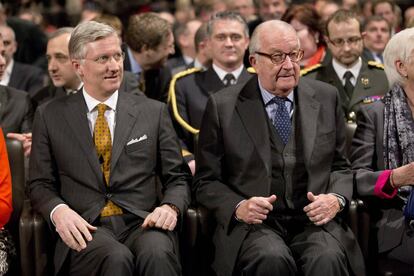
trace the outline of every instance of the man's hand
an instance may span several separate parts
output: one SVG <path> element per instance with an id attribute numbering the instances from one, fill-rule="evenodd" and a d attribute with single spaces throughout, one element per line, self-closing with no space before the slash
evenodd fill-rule
<path id="1" fill-rule="evenodd" d="M 63 241 L 67 246 L 79 252 L 87 247 L 87 241 L 92 241 L 92 236 L 90 232 L 98 229 L 91 225 L 75 212 L 66 205 L 62 205 L 55 210 L 52 218 L 55 225 L 56 226 L 56 230 Z"/>
<path id="2" fill-rule="evenodd" d="M 268 197 L 253 197 L 249 199 L 242 202 L 238 207 L 235 212 L 236 218 L 248 224 L 260 224 L 267 219 L 267 215 L 273 208 L 273 204 L 276 200 L 276 195 L 272 195 Z"/>
<path id="3" fill-rule="evenodd" d="M 311 192 L 308 192 L 307 195 L 308 198 L 311 203 L 304 207 L 304 210 L 309 218 L 314 224 L 319 226 L 327 223 L 336 216 L 340 209 L 340 205 L 339 204 L 338 199 L 335 195 L 331 194 L 323 194 L 315 195 Z"/>
<path id="4" fill-rule="evenodd" d="M 178 215 L 175 210 L 172 209 L 169 205 L 165 204 L 161 206 L 156 208 L 155 208 L 153 212 L 148 215 L 145 219 L 142 225 L 143 228 L 152 228 L 150 227 L 160 228 L 166 230 L 173 231 L 177 223 L 177 217 Z"/>
<path id="5" fill-rule="evenodd" d="M 9 138 L 15 139 L 22 142 L 23 147 L 24 151 L 24 155 L 27 157 L 30 155 L 32 142 L 32 133 L 22 133 L 24 134 L 16 133 L 8 133 L 7 136 Z"/>

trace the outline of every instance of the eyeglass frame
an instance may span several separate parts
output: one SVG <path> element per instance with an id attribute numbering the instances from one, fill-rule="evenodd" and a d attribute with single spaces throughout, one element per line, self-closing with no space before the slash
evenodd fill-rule
<path id="1" fill-rule="evenodd" d="M 333 40 L 339 40 L 339 43 L 338 41 L 334 41 L 329 38 L 328 37 L 328 41 L 336 47 L 342 47 L 346 44 L 354 46 L 355 45 L 363 40 L 362 36 L 356 37 L 358 36 L 356 36 L 345 39 L 341 38 L 335 39 Z"/>
<path id="2" fill-rule="evenodd" d="M 287 53 L 281 51 L 275 52 L 277 53 L 270 54 L 259 51 L 255 51 L 255 55 L 256 54 L 269 58 L 271 62 L 275 65 L 279 65 L 285 62 L 287 56 L 289 56 L 290 61 L 296 63 L 300 62 L 302 59 L 304 55 L 304 51 L 303 49 L 300 49 Z M 275 61 L 273 57 L 276 55 L 281 55 L 282 59 L 279 61 Z M 291 54 L 295 53 L 296 51 L 298 56 L 300 54 L 301 56 L 298 58 L 292 59 Z"/>
<path id="3" fill-rule="evenodd" d="M 118 62 L 123 62 L 125 58 L 125 52 L 121 51 L 122 52 L 119 52 L 109 56 L 104 54 L 99 56 L 96 58 L 82 58 L 82 60 L 89 60 L 101 65 L 103 65 L 107 64 L 112 58 L 115 62 L 120 63 Z M 100 60 L 103 58 L 108 58 L 105 60 Z"/>

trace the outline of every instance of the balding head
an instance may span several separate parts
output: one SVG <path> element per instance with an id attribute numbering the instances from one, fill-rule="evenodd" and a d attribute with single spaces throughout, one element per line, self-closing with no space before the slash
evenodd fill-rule
<path id="1" fill-rule="evenodd" d="M 17 47 L 17 43 L 15 38 L 15 34 L 14 30 L 10 27 L 6 25 L 1 25 L 0 28 L 0 32 L 3 38 L 4 47 L 5 53 L 6 66 L 8 65 L 13 58 L 15 51 L 16 53 Z"/>
<path id="2" fill-rule="evenodd" d="M 281 97 L 285 97 L 289 95 L 297 85 L 299 80 L 299 74 L 300 68 L 299 63 L 303 56 L 303 51 L 300 47 L 300 43 L 295 29 L 289 24 L 285 22 L 277 20 L 271 20 L 263 23 L 256 28 L 252 36 L 250 47 L 250 55 L 249 59 L 252 66 L 255 68 L 261 87 L 272 94 Z"/>

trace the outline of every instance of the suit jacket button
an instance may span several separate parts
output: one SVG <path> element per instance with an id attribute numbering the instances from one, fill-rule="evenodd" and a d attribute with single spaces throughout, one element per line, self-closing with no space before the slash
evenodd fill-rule
<path id="1" fill-rule="evenodd" d="M 113 195 L 110 193 L 108 193 L 104 196 L 108 199 L 111 199 Z"/>

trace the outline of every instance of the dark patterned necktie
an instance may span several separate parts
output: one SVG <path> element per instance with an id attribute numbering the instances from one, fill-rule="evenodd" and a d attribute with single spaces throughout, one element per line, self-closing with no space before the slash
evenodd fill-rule
<path id="1" fill-rule="evenodd" d="M 350 71 L 346 71 L 344 75 L 345 81 L 345 83 L 344 88 L 347 95 L 350 100 L 351 98 L 353 93 L 354 87 L 350 80 L 353 76 L 353 75 Z"/>
<path id="2" fill-rule="evenodd" d="M 285 102 L 290 100 L 286 99 L 288 98 L 275 97 L 271 100 L 278 105 L 277 109 L 274 115 L 273 121 L 273 125 L 274 125 L 280 137 L 285 145 L 286 145 L 289 139 L 291 128 L 291 122 L 289 112 L 287 109 Z"/>
<path id="3" fill-rule="evenodd" d="M 223 82 L 225 86 L 226 87 L 227 87 L 235 83 L 235 79 L 236 80 L 233 74 L 229 73 L 227 74 L 226 74 L 223 80 Z"/>
<path id="4" fill-rule="evenodd" d="M 107 105 L 101 103 L 97 105 L 98 113 L 94 128 L 94 141 L 99 160 L 104 177 L 106 185 L 109 186 L 110 173 L 111 157 L 112 146 L 110 130 L 107 122 L 104 116 L 105 111 L 108 109 Z M 102 218 L 103 217 L 122 214 L 122 209 L 115 205 L 112 201 L 108 200 L 107 203 L 101 213 Z"/>

